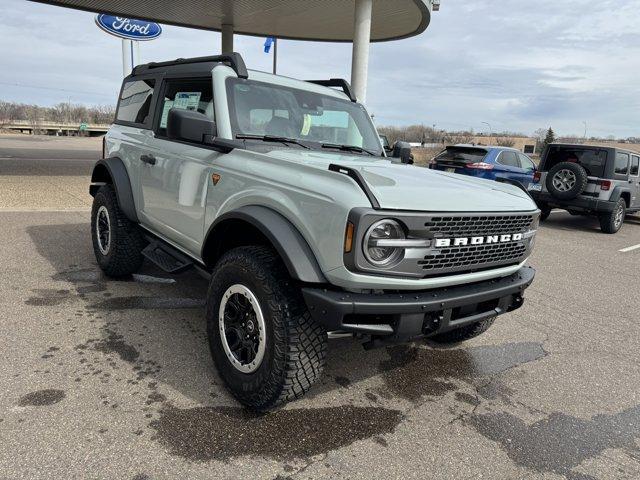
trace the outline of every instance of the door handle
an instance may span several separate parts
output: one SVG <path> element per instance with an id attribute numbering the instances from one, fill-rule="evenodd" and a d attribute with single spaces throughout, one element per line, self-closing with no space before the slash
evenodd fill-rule
<path id="1" fill-rule="evenodd" d="M 151 165 L 155 165 L 156 163 L 156 159 L 153 155 L 149 155 L 145 154 L 141 156 L 140 155 L 140 160 L 144 163 Z"/>

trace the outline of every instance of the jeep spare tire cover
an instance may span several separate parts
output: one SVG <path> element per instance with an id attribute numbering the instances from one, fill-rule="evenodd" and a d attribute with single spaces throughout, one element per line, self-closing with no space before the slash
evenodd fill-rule
<path id="1" fill-rule="evenodd" d="M 556 198 L 562 200 L 569 200 L 575 198 L 585 190 L 588 182 L 588 176 L 586 171 L 583 167 L 576 163 L 568 162 L 561 162 L 549 170 L 546 180 L 546 186 L 549 193 Z"/>

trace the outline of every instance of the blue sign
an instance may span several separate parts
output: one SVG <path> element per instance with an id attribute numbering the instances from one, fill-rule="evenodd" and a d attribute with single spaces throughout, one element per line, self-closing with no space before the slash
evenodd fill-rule
<path id="1" fill-rule="evenodd" d="M 264 53 L 269 53 L 272 45 L 274 41 L 274 37 L 267 37 L 267 38 L 264 44 Z"/>
<path id="2" fill-rule="evenodd" d="M 132 19 L 103 14 L 98 14 L 95 20 L 97 25 L 106 32 L 117 37 L 130 40 L 145 41 L 152 40 L 160 36 L 162 32 L 162 28 L 159 24 L 142 20 Z"/>

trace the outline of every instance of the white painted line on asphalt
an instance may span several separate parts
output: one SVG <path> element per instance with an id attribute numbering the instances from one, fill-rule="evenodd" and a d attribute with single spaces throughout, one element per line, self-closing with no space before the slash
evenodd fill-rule
<path id="1" fill-rule="evenodd" d="M 132 277 L 136 282 L 145 283 L 171 284 L 176 283 L 176 279 L 170 278 L 156 277 L 147 275 L 139 274 L 133 274 Z"/>
<path id="2" fill-rule="evenodd" d="M 640 244 L 629 247 L 625 248 L 624 248 L 618 251 L 621 252 L 626 253 L 635 250 L 640 249 Z"/>
<path id="3" fill-rule="evenodd" d="M 550 212 L 552 214 L 557 213 L 561 213 L 565 212 L 564 210 L 556 209 L 555 209 Z"/>
<path id="4" fill-rule="evenodd" d="M 0 213 L 90 213 L 91 209 L 84 208 L 72 209 L 55 209 L 23 208 L 0 208 Z"/>

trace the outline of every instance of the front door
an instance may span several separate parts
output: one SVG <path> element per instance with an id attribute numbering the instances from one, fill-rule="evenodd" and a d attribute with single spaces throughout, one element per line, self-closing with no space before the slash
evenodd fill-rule
<path id="1" fill-rule="evenodd" d="M 631 185 L 631 208 L 640 208 L 640 156 L 633 155 L 631 161 L 631 167 L 630 172 L 629 181 Z"/>
<path id="2" fill-rule="evenodd" d="M 142 213 L 148 225 L 165 237 L 187 247 L 194 255 L 199 255 L 204 235 L 204 222 L 207 190 L 209 186 L 210 172 L 214 163 L 221 154 L 210 149 L 168 139 L 166 135 L 166 126 L 168 113 L 171 108 L 187 109 L 201 112 L 214 119 L 211 77 L 199 79 L 170 79 L 165 81 L 154 138 L 149 142 L 147 154 L 150 158 L 141 166 Z"/>

